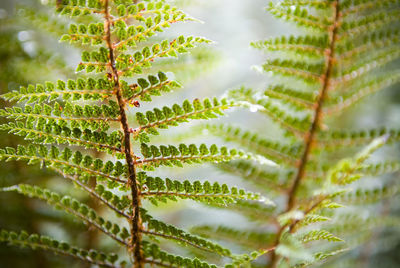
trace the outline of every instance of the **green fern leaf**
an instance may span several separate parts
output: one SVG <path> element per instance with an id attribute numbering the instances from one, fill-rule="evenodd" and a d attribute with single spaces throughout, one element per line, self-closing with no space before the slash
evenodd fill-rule
<path id="1" fill-rule="evenodd" d="M 202 183 L 198 181 L 191 182 L 187 180 L 181 182 L 177 180 L 172 180 L 168 178 L 164 180 L 158 177 L 153 177 L 147 176 L 144 172 L 138 175 L 142 189 L 141 194 L 145 199 L 149 199 L 153 204 L 157 204 L 157 201 L 163 202 L 167 202 L 168 200 L 175 201 L 179 199 L 187 199 L 212 204 L 224 205 L 230 203 L 234 203 L 238 200 L 255 200 L 264 202 L 267 204 L 273 204 L 273 202 L 257 194 L 245 191 L 245 190 L 234 187 L 229 187 L 225 184 L 219 184 L 218 182 L 212 183 L 206 181 Z"/>
<path id="2" fill-rule="evenodd" d="M 322 32 L 326 31 L 330 23 L 330 22 L 325 19 L 321 20 L 321 19 L 310 14 L 308 14 L 308 11 L 298 6 L 293 10 L 289 8 L 281 7 L 270 3 L 269 7 L 267 8 L 270 13 L 276 17 L 286 19 L 284 20 L 295 22 L 297 26 L 306 27 L 316 31 Z"/>
<path id="3" fill-rule="evenodd" d="M 258 134 L 248 131 L 244 131 L 240 128 L 228 125 L 206 125 L 207 129 L 217 136 L 224 138 L 224 140 L 234 142 L 244 147 L 249 151 L 262 155 L 280 164 L 293 164 L 293 162 L 298 156 L 301 149 L 294 144 L 283 144 L 265 139 L 260 138 Z"/>
<path id="4" fill-rule="evenodd" d="M 162 72 L 158 72 L 157 76 L 153 75 L 148 75 L 147 79 L 141 78 L 137 79 L 137 83 L 130 84 L 125 81 L 121 80 L 121 86 L 123 90 L 123 96 L 127 102 L 134 106 L 136 100 L 147 101 L 152 101 L 151 96 L 160 96 L 164 93 L 172 91 L 173 89 L 180 88 L 180 84 L 175 81 L 169 80 L 168 79 L 166 74 Z"/>
<path id="5" fill-rule="evenodd" d="M 197 236 L 191 234 L 185 231 L 174 226 L 160 221 L 155 219 L 148 214 L 143 208 L 141 211 L 142 218 L 146 225 L 147 229 L 143 230 L 142 232 L 147 235 L 160 237 L 173 240 L 179 243 L 181 243 L 205 250 L 207 251 L 216 253 L 222 256 L 226 256 L 230 257 L 231 253 L 229 249 L 223 247 L 215 243 Z"/>
<path id="6" fill-rule="evenodd" d="M 66 174 L 79 174 L 83 179 L 92 176 L 96 176 L 100 179 L 108 179 L 113 181 L 126 183 L 126 180 L 119 178 L 124 172 L 124 166 L 119 162 L 115 165 L 110 161 L 105 163 L 100 159 L 94 159 L 88 155 L 83 155 L 78 151 L 72 152 L 68 147 L 61 151 L 56 147 L 52 146 L 49 150 L 45 145 L 31 145 L 26 147 L 19 145 L 17 149 L 9 147 L 5 149 L 0 149 L 0 159 L 8 161 L 28 161 L 28 164 L 41 164 L 50 168 L 63 170 Z"/>
<path id="7" fill-rule="evenodd" d="M 136 113 L 136 119 L 140 127 L 132 130 L 135 138 L 142 138 L 141 133 L 145 132 L 149 134 L 158 135 L 157 129 L 165 129 L 173 126 L 177 126 L 182 123 L 192 120 L 196 120 L 202 119 L 204 120 L 216 118 L 224 114 L 223 111 L 233 106 L 233 103 L 227 103 L 226 100 L 218 101 L 215 97 L 212 103 L 209 99 L 205 99 L 202 101 L 196 99 L 192 102 L 185 100 L 182 105 L 175 104 L 170 108 L 165 106 L 161 109 L 156 108 L 151 111 L 147 111 L 145 114 L 140 112 Z"/>
<path id="8" fill-rule="evenodd" d="M 321 240 L 326 240 L 332 242 L 343 242 L 343 240 L 335 236 L 329 232 L 324 230 L 313 230 L 301 235 L 300 241 L 303 243 L 307 243 L 312 241 Z"/>
<path id="9" fill-rule="evenodd" d="M 0 235 L 0 241 L 9 243 L 9 244 L 18 246 L 23 247 L 29 247 L 33 249 L 41 249 L 54 252 L 54 253 L 73 257 L 92 264 L 108 267 L 120 267 L 122 266 L 112 264 L 117 261 L 118 257 L 116 254 L 107 254 L 93 250 L 89 251 L 72 246 L 65 242 L 56 240 L 51 238 L 47 236 L 42 236 L 35 234 L 29 234 L 23 230 L 19 233 L 11 232 L 5 230 L 1 230 Z"/>
<path id="10" fill-rule="evenodd" d="M 144 158 L 134 161 L 135 165 L 145 170 L 154 170 L 155 167 L 162 166 L 176 166 L 181 167 L 185 164 L 191 164 L 208 162 L 212 162 L 216 163 L 229 161 L 237 159 L 243 159 L 254 160 L 267 165 L 277 165 L 273 162 L 259 155 L 254 155 L 233 149 L 228 150 L 226 147 L 219 148 L 214 144 L 208 147 L 204 144 L 200 145 L 199 147 L 194 144 L 188 146 L 184 144 L 180 144 L 178 149 L 174 145 L 164 146 L 160 146 L 158 147 L 153 145 L 149 146 L 143 142 L 141 146 L 141 151 Z"/>
<path id="11" fill-rule="evenodd" d="M 38 198 L 45 201 L 54 207 L 63 211 L 79 219 L 85 223 L 96 228 L 119 243 L 123 245 L 127 245 L 124 234 L 128 234 L 127 230 L 121 231 L 119 225 L 106 220 L 99 216 L 94 210 L 90 208 L 86 205 L 81 203 L 75 199 L 68 196 L 62 196 L 59 194 L 46 189 L 41 188 L 37 186 L 32 186 L 25 184 L 18 185 L 0 189 L 2 191 L 15 191 L 21 194 L 26 195 L 33 198 Z"/>
<path id="12" fill-rule="evenodd" d="M 266 232 L 249 230 L 240 230 L 225 226 L 220 226 L 216 227 L 207 225 L 200 226 L 196 226 L 190 229 L 192 232 L 206 238 L 210 238 L 218 240 L 227 241 L 240 245 L 247 249 L 248 248 L 256 249 L 264 247 L 267 244 L 272 244 L 276 238 L 275 234 Z"/>
<path id="13" fill-rule="evenodd" d="M 30 85 L 26 87 L 21 87 L 19 91 L 12 91 L 3 95 L 2 98 L 9 101 L 14 101 L 21 102 L 26 101 L 27 104 L 34 103 L 40 103 L 53 101 L 60 97 L 61 97 L 65 100 L 77 101 L 82 99 L 87 100 L 101 100 L 110 97 L 112 88 L 108 81 L 104 79 L 97 79 L 89 78 L 87 79 L 81 79 L 64 81 L 58 80 L 56 84 L 51 82 L 46 82 L 45 85 L 40 84 L 34 85 Z M 115 111 L 115 105 L 109 108 L 110 111 Z"/>
<path id="14" fill-rule="evenodd" d="M 225 172 L 230 173 L 234 175 L 242 177 L 247 180 L 253 183 L 259 187 L 265 189 L 265 191 L 271 191 L 271 193 L 275 193 L 275 191 L 280 191 L 284 189 L 285 181 L 293 175 L 292 171 L 272 170 L 266 170 L 251 162 L 242 160 L 237 160 L 239 161 L 235 161 L 224 163 L 218 163 L 217 167 Z"/>
<path id="15" fill-rule="evenodd" d="M 196 258 L 194 259 L 187 258 L 175 255 L 173 255 L 161 250 L 158 245 L 149 243 L 143 243 L 144 249 L 144 255 L 146 258 L 145 262 L 151 264 L 161 266 L 176 267 L 176 268 L 181 267 L 188 267 L 186 268 L 195 267 L 216 268 L 216 265 L 211 265 L 205 262 L 203 262 Z"/>

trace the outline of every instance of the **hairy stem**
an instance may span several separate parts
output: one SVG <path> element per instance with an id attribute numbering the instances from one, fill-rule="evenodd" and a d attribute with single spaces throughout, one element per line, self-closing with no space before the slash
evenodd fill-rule
<path id="1" fill-rule="evenodd" d="M 334 62 L 335 50 L 335 44 L 337 36 L 339 21 L 341 15 L 340 13 L 339 0 L 336 0 L 333 5 L 335 15 L 333 23 L 330 29 L 330 46 L 326 53 L 326 69 L 324 75 L 322 76 L 323 80 L 319 96 L 316 103 L 313 121 L 309 130 L 304 137 L 305 148 L 299 163 L 297 173 L 294 181 L 289 191 L 286 212 L 292 210 L 296 204 L 296 193 L 305 174 L 305 169 L 308 162 L 314 141 L 315 134 L 317 133 L 321 120 L 324 101 L 325 100 L 331 79 Z M 272 252 L 271 260 L 268 267 L 275 268 L 279 260 L 279 258 L 275 251 Z M 278 245 L 282 234 L 284 230 L 287 226 L 282 226 L 279 230 L 275 244 Z M 290 226 L 290 231 L 294 231 L 293 226 Z"/>
<path id="2" fill-rule="evenodd" d="M 109 10 L 109 0 L 105 0 L 105 24 L 106 41 L 109 52 L 111 71 L 110 75 L 114 83 L 114 92 L 116 96 L 119 107 L 120 113 L 119 119 L 124 136 L 123 146 L 127 165 L 128 165 L 128 183 L 130 187 L 132 202 L 131 200 L 132 213 L 129 219 L 131 238 L 129 249 L 134 260 L 134 263 L 133 267 L 138 268 L 144 267 L 144 259 L 141 247 L 141 239 L 142 239 L 140 231 L 142 228 L 142 224 L 139 212 L 140 205 L 139 190 L 136 183 L 136 172 L 130 140 L 131 140 L 127 116 L 125 110 L 126 104 L 122 96 L 122 91 L 120 87 L 118 70 L 116 68 L 115 58 L 113 45 L 111 39 L 111 20 Z"/>

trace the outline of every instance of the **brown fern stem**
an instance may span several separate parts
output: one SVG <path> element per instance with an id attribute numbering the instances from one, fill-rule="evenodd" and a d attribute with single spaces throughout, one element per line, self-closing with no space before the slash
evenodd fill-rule
<path id="1" fill-rule="evenodd" d="M 330 29 L 330 46 L 326 53 L 326 71 L 322 78 L 323 78 L 322 87 L 316 103 L 313 121 L 309 130 L 304 137 L 305 148 L 299 163 L 295 179 L 288 193 L 288 198 L 286 212 L 292 210 L 296 204 L 296 193 L 305 174 L 305 170 L 314 142 L 314 137 L 317 132 L 322 118 L 323 106 L 329 87 L 334 63 L 335 49 L 335 45 L 340 17 L 339 0 L 337 0 L 332 4 L 335 11 L 335 17 L 332 25 Z M 279 257 L 274 250 L 271 256 L 271 260 L 268 267 L 275 268 L 279 260 Z M 278 245 L 282 234 L 287 225 L 280 228 L 277 235 L 277 239 L 275 243 L 276 247 Z M 294 230 L 294 226 L 290 225 L 289 229 L 290 233 Z"/>
<path id="2" fill-rule="evenodd" d="M 314 137 L 319 127 L 322 115 L 322 109 L 324 101 L 325 100 L 330 83 L 334 63 L 335 47 L 335 43 L 337 34 L 338 26 L 338 22 L 340 17 L 339 0 L 334 1 L 335 15 L 335 19 L 332 26 L 330 47 L 326 54 L 326 71 L 323 77 L 324 77 L 321 91 L 317 101 L 314 115 L 314 119 L 310 129 L 306 135 L 304 141 L 305 145 L 305 149 L 301 158 L 296 177 L 294 182 L 289 192 L 289 197 L 287 205 L 287 211 L 289 211 L 294 207 L 295 203 L 296 192 L 305 173 L 305 169 L 314 141 Z"/>
<path id="3" fill-rule="evenodd" d="M 128 168 L 128 181 L 131 191 L 131 199 L 132 213 L 129 220 L 131 237 L 129 248 L 134 261 L 133 267 L 138 268 L 143 268 L 145 260 L 141 247 L 141 241 L 142 239 L 140 230 L 142 229 L 142 224 L 139 212 L 140 206 L 139 190 L 136 183 L 136 170 L 132 155 L 133 155 L 131 147 L 129 125 L 125 109 L 126 104 L 122 96 L 122 91 L 120 87 L 118 70 L 116 68 L 115 58 L 113 45 L 111 39 L 111 20 L 109 10 L 109 0 L 105 0 L 105 25 L 104 23 L 106 37 L 106 41 L 109 51 L 109 55 L 111 70 L 111 78 L 114 83 L 114 92 L 116 96 L 119 107 L 120 113 L 119 119 L 124 136 L 124 140 L 123 144 L 126 161 Z"/>

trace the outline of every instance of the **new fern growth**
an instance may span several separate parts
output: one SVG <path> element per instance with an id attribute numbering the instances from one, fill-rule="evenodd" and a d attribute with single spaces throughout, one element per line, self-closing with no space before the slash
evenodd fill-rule
<path id="1" fill-rule="evenodd" d="M 363 178 L 398 171 L 398 159 L 381 163 L 367 162 L 368 157 L 385 143 L 398 141 L 398 131 L 385 129 L 353 130 L 335 129 L 334 118 L 339 119 L 343 111 L 363 98 L 399 82 L 399 71 L 389 64 L 399 58 L 399 1 L 393 0 L 384 1 L 322 0 L 312 1 L 284 0 L 277 3 L 270 3 L 267 10 L 276 17 L 292 22 L 306 34 L 288 37 L 284 36 L 252 43 L 253 47 L 268 52 L 269 59 L 258 69 L 273 75 L 272 81 L 266 89 L 258 90 L 244 88 L 228 91 L 228 97 L 255 112 L 266 115 L 282 129 L 285 137 L 281 140 L 267 138 L 267 122 L 262 133 L 255 133 L 246 129 L 250 126 L 208 125 L 208 130 L 229 141 L 239 144 L 248 150 L 271 159 L 280 164 L 279 169 L 268 169 L 243 161 L 221 164 L 223 170 L 243 177 L 277 198 L 278 208 L 274 210 L 263 208 L 248 201 L 234 204 L 231 208 L 260 222 L 258 230 L 238 230 L 225 226 L 199 226 L 193 230 L 204 236 L 237 242 L 245 248 L 270 248 L 270 253 L 258 260 L 266 267 L 304 267 L 318 262 L 361 244 L 369 238 L 367 230 L 373 226 L 359 228 L 360 220 L 354 216 L 361 212 L 356 204 L 379 201 L 395 194 L 397 187 L 388 183 L 375 189 L 366 189 L 356 182 Z M 368 147 L 352 158 L 347 158 L 362 146 Z M 348 205 L 348 210 L 338 209 Z M 371 214 L 371 219 L 381 216 Z M 278 201 L 284 197 L 285 202 Z M 327 244 L 320 241 L 332 242 Z"/>
<path id="2" fill-rule="evenodd" d="M 16 148 L 8 147 L 0 150 L 0 158 L 7 161 L 26 161 L 29 165 L 37 164 L 55 171 L 115 213 L 119 218 L 114 220 L 103 217 L 94 209 L 75 198 L 33 185 L 22 184 L 3 188 L 2 191 L 12 191 L 42 200 L 84 222 L 88 227 L 97 229 L 120 245 L 115 252 L 103 252 L 94 248 L 86 249 L 76 247 L 49 237 L 23 232 L 1 231 L 0 240 L 11 244 L 52 251 L 58 254 L 72 256 L 92 264 L 108 267 L 143 267 L 147 264 L 166 267 L 217 267 L 202 260 L 174 255 L 163 250 L 158 244 L 158 238 L 170 240 L 230 259 L 237 265 L 247 262 L 265 252 L 260 250 L 250 255 L 234 255 L 229 249 L 154 218 L 142 205 L 144 199 L 156 205 L 161 202 L 189 199 L 207 204 L 222 205 L 248 200 L 266 203 L 265 199 L 256 194 L 215 182 L 185 181 L 148 175 L 160 167 L 180 167 L 184 165 L 211 162 L 225 162 L 237 159 L 250 159 L 269 164 L 273 163 L 261 156 L 227 148 L 204 144 L 154 145 L 150 143 L 152 137 L 160 134 L 160 130 L 179 126 L 183 123 L 197 119 L 211 119 L 223 115 L 223 111 L 238 104 L 224 99 L 198 99 L 145 111 L 140 110 L 141 103 L 150 101 L 180 87 L 179 83 L 168 78 L 164 71 L 168 71 L 168 65 L 163 64 L 163 59 L 174 58 L 210 41 L 202 37 L 181 36 L 168 40 L 159 40 L 152 37 L 175 23 L 195 20 L 182 11 L 162 1 L 88 0 L 63 0 L 52 2 L 58 15 L 68 19 L 67 27 L 62 21 L 52 24 L 52 19 L 26 10 L 24 14 L 31 20 L 40 25 L 47 22 L 48 31 L 57 34 L 67 29 L 60 39 L 82 49 L 81 60 L 76 69 L 77 78 L 26 86 L 3 95 L 4 100 L 20 103 L 13 107 L 0 110 L 0 115 L 13 121 L 1 125 L 1 129 L 29 140 L 29 145 L 20 145 Z M 121 259 L 117 254 L 124 247 L 129 256 L 129 261 Z M 89 182 L 91 178 L 96 178 L 96 186 L 92 187 Z"/>

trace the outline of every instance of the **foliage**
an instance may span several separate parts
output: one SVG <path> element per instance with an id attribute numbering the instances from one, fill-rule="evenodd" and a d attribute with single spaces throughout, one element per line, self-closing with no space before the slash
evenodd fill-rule
<path id="1" fill-rule="evenodd" d="M 1 43 L 0 48 L 2 70 L 0 80 L 0 88 L 4 93 L 8 91 L 16 88 L 20 85 L 29 83 L 33 77 L 37 76 L 43 79 L 53 77 L 59 75 L 65 66 L 64 62 L 58 57 L 52 56 L 43 49 L 43 43 L 38 41 L 36 44 L 38 45 L 36 53 L 32 54 L 28 53 L 24 48 L 25 42 L 32 42 L 33 35 L 30 39 L 22 42 L 17 39 L 17 33 L 18 23 L 6 17 L 0 20 L 1 25 L 0 34 Z M 0 228 L 6 228 L 11 226 L 16 230 L 25 230 L 30 233 L 36 233 L 44 226 L 56 223 L 63 222 L 63 228 L 67 235 L 66 239 L 83 247 L 89 245 L 95 236 L 94 232 L 90 231 L 85 233 L 85 240 L 77 243 L 77 234 L 81 234 L 84 229 L 82 225 L 75 222 L 61 213 L 32 209 L 33 204 L 29 198 L 11 193 L 7 194 L 0 194 L 1 202 L 8 205 L 1 207 L 0 212 L 2 216 L 0 222 Z M 72 265 L 67 260 L 53 257 L 51 254 L 47 255 L 42 251 L 28 251 L 24 253 L 24 258 L 21 258 L 21 250 L 14 247 L 8 247 L 5 242 L 1 244 L 1 263 L 8 266 L 17 267 L 25 267 L 27 262 L 33 267 L 57 267 L 61 265 Z M 29 183 L 34 180 L 36 184 L 45 184 L 55 182 L 55 178 L 53 174 L 45 169 L 41 169 L 37 166 L 25 167 L 23 163 L 13 162 L 15 163 L 1 163 L 0 168 L 3 172 L 1 174 L 0 183 L 2 187 L 12 184 L 23 183 Z M 23 140 L 1 131 L 0 147 L 13 146 L 21 142 Z M 1 100 L 1 106 L 5 107 L 9 105 Z M 31 69 L 28 76 L 25 69 Z M 5 122 L 5 118 L 0 118 L 1 123 Z M 29 217 L 29 221 L 25 220 Z"/>
<path id="2" fill-rule="evenodd" d="M 3 230 L 1 234 L 1 241 L 14 245 L 52 251 L 58 254 L 70 256 L 91 264 L 108 267 L 143 267 L 147 264 L 168 267 L 216 267 L 216 265 L 194 258 L 175 255 L 166 251 L 159 239 L 170 241 L 230 259 L 233 266 L 246 263 L 265 252 L 257 251 L 250 254 L 238 255 L 210 240 L 202 238 L 151 216 L 151 209 L 144 209 L 145 200 L 149 200 L 153 205 L 187 199 L 207 204 L 224 205 L 249 200 L 271 206 L 271 202 L 257 194 L 218 182 L 180 180 L 151 176 L 150 172 L 156 171 L 161 167 L 176 167 L 211 162 L 226 162 L 236 159 L 252 160 L 264 164 L 275 164 L 264 157 L 223 146 L 200 144 L 156 145 L 151 143 L 153 136 L 165 134 L 162 130 L 169 128 L 178 129 L 188 121 L 213 119 L 224 115 L 224 111 L 238 104 L 222 98 L 186 100 L 179 104 L 157 106 L 144 112 L 141 103 L 150 102 L 180 88 L 180 83 L 168 77 L 167 72 L 175 71 L 192 75 L 201 71 L 193 66 L 183 64 L 179 67 L 172 62 L 194 50 L 195 58 L 192 64 L 202 61 L 207 54 L 205 48 L 195 49 L 211 42 L 204 37 L 182 36 L 162 39 L 155 37 L 175 23 L 196 21 L 181 10 L 163 1 L 87 0 L 48 1 L 55 9 L 56 15 L 24 7 L 20 10 L 21 21 L 38 27 L 81 51 L 81 59 L 74 74 L 65 69 L 66 78 L 27 85 L 3 94 L 1 98 L 15 105 L 0 110 L 0 116 L 9 120 L 0 129 L 24 138 L 30 144 L 0 149 L 0 159 L 7 161 L 22 161 L 48 169 L 60 175 L 115 214 L 105 214 L 91 207 L 89 203 L 65 194 L 36 185 L 20 184 L 2 188 L 2 192 L 14 192 L 44 201 L 55 208 L 68 214 L 115 242 L 113 247 L 103 250 L 101 245 L 94 245 L 90 248 L 84 249 L 50 237 L 23 231 L 19 233 Z"/>
<path id="3" fill-rule="evenodd" d="M 185 100 L 174 104 L 165 103 L 167 94 L 181 89 L 181 82 L 199 74 L 212 56 L 205 46 L 212 42 L 204 37 L 158 35 L 176 23 L 197 21 L 165 0 L 58 0 L 49 2 L 57 14 L 25 7 L 20 10 L 21 23 L 40 28 L 46 34 L 57 36 L 61 42 L 80 51 L 81 57 L 74 73 L 59 63 L 60 79 L 30 83 L 2 95 L 2 99 L 15 104 L 0 110 L 0 116 L 7 120 L 0 129 L 23 138 L 28 143 L 0 148 L 0 160 L 18 161 L 48 169 L 72 184 L 98 205 L 78 197 L 32 183 L 20 182 L 1 188 L 1 192 L 16 193 L 40 200 L 84 224 L 89 231 L 95 229 L 113 245 L 109 247 L 98 244 L 81 247 L 31 231 L 0 231 L 0 241 L 13 245 L 49 251 L 78 259 L 90 265 L 109 267 L 216 267 L 221 264 L 227 267 L 302 267 L 327 263 L 332 257 L 357 248 L 370 239 L 372 228 L 398 226 L 398 218 L 386 215 L 378 205 L 397 194 L 398 185 L 385 177 L 373 188 L 363 187 L 363 181 L 400 170 L 399 160 L 386 157 L 379 163 L 372 161 L 378 150 L 398 142 L 400 130 L 391 128 L 357 129 L 337 129 L 338 122 L 349 115 L 346 110 L 366 97 L 398 83 L 400 76 L 393 64 L 399 57 L 399 0 L 318 0 L 314 1 L 286 0 L 268 4 L 267 10 L 274 16 L 293 23 L 305 33 L 298 36 L 278 37 L 251 43 L 253 47 L 268 53 L 268 60 L 257 69 L 272 75 L 271 82 L 262 90 L 243 87 L 229 91 L 224 97 Z M 179 144 L 160 144 L 157 139 L 186 128 L 188 122 L 215 119 L 237 107 L 269 117 L 269 121 L 257 121 L 258 125 L 264 127 L 271 122 L 277 125 L 283 135 L 268 135 L 267 131 L 256 132 L 246 123 L 239 126 L 211 123 L 201 126 L 216 136 L 243 149 L 230 148 L 202 141 L 196 144 L 179 140 Z M 155 217 L 155 207 L 164 204 L 172 205 L 188 200 L 210 207 L 238 212 L 250 220 L 246 230 L 229 226 L 198 225 L 189 231 Z M 224 172 L 239 176 L 252 183 L 272 199 L 268 199 L 259 194 L 220 182 L 211 175 L 200 180 L 166 178 L 163 171 L 212 162 Z M 213 240 L 229 242 L 245 252 L 239 253 Z M 368 213 L 372 206 L 383 215 Z M 193 61 L 185 62 L 192 52 Z M 168 72 L 178 73 L 174 78 Z"/>
<path id="4" fill-rule="evenodd" d="M 269 121 L 257 121 L 257 126 L 262 132 L 252 131 L 253 125 L 206 124 L 206 128 L 214 135 L 279 163 L 279 167 L 266 169 L 259 165 L 242 160 L 225 163 L 219 166 L 225 172 L 240 176 L 276 198 L 277 209 L 266 211 L 248 206 L 248 202 L 235 204 L 229 207 L 249 217 L 249 221 L 259 220 L 258 227 L 245 230 L 228 227 L 199 226 L 193 230 L 201 235 L 231 242 L 235 241 L 243 247 L 248 249 L 269 248 L 271 253 L 254 262 L 255 266 L 278 267 L 301 267 L 320 264 L 327 261 L 331 257 L 358 247 L 370 238 L 371 229 L 359 230 L 360 221 L 355 217 L 370 207 L 365 204 L 381 203 L 382 199 L 389 198 L 397 194 L 397 184 L 388 180 L 373 188 L 364 187 L 360 180 L 397 171 L 399 159 L 385 159 L 380 164 L 369 160 L 370 156 L 383 145 L 398 142 L 398 129 L 377 128 L 373 129 L 334 129 L 338 122 L 350 114 L 344 111 L 366 97 L 398 83 L 399 71 L 392 63 L 399 59 L 399 38 L 398 33 L 399 1 L 384 1 L 320 0 L 316 1 L 285 0 L 268 4 L 267 9 L 273 16 L 291 22 L 305 34 L 294 36 L 284 36 L 253 42 L 252 47 L 268 53 L 268 60 L 256 69 L 271 75 L 272 79 L 265 89 L 255 89 L 244 87 L 228 91 L 226 97 L 253 112 L 266 116 L 281 129 L 284 136 L 280 139 L 267 131 Z M 344 212 L 349 216 L 346 223 L 338 219 Z M 367 221 L 382 217 L 372 213 Z"/>

